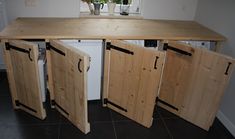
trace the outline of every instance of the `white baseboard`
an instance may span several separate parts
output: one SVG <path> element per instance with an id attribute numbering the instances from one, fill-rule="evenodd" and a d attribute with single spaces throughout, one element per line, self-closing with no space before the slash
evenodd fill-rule
<path id="1" fill-rule="evenodd" d="M 229 131 L 235 138 L 235 127 L 234 123 L 231 122 L 223 113 L 224 112 L 218 111 L 217 116 L 216 116 L 222 123 Z"/>

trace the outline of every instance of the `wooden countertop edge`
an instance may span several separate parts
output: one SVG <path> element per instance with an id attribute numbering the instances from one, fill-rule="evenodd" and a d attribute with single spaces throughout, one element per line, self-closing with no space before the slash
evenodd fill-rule
<path id="1" fill-rule="evenodd" d="M 93 40 L 111 39 L 116 40 L 114 39 L 119 40 L 177 40 L 181 41 L 179 40 L 198 41 L 226 41 L 226 38 L 224 37 L 213 38 L 209 37 L 151 37 L 146 36 L 130 37 L 119 36 L 113 37 L 108 36 L 108 37 L 88 36 L 65 36 L 39 36 L 35 35 L 31 36 L 24 36 L 20 35 L 22 36 L 0 36 L 0 39 L 76 39 Z"/>

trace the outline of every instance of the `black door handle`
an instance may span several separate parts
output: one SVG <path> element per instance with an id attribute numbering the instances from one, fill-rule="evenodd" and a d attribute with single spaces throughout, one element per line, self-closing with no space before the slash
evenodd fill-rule
<path id="1" fill-rule="evenodd" d="M 230 67 L 232 63 L 230 62 L 229 62 L 225 72 L 225 75 L 228 75 L 228 72 Z"/>
<path id="2" fill-rule="evenodd" d="M 81 74 L 82 72 L 81 68 L 80 70 L 80 65 L 82 61 L 82 59 L 79 59 L 78 65 L 78 69 Z"/>
<path id="3" fill-rule="evenodd" d="M 90 64 L 87 69 L 87 73 L 88 72 L 90 68 Z M 91 57 L 89 57 L 89 62 L 91 62 Z"/>
<path id="4" fill-rule="evenodd" d="M 154 69 L 157 69 L 157 63 L 159 58 L 160 57 L 156 56 L 154 64 Z"/>
<path id="5" fill-rule="evenodd" d="M 34 60 L 32 59 L 30 54 L 31 50 L 29 47 L 28 56 L 31 62 L 32 61 Z"/>

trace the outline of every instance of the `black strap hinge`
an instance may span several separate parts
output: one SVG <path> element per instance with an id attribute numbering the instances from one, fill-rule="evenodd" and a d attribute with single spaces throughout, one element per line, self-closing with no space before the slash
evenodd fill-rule
<path id="1" fill-rule="evenodd" d="M 173 109 L 177 111 L 179 110 L 179 109 L 172 105 L 162 100 L 157 97 L 156 99 L 156 103 L 160 103 L 167 106 L 168 107 Z"/>
<path id="2" fill-rule="evenodd" d="M 31 62 L 32 61 L 34 60 L 32 59 L 30 54 L 31 50 L 30 47 L 28 50 L 14 46 L 10 45 L 7 41 L 5 44 L 6 50 L 10 51 L 11 49 L 21 52 L 28 54 L 28 56 Z"/>
<path id="3" fill-rule="evenodd" d="M 109 104 L 123 111 L 127 112 L 127 109 L 124 108 L 110 101 L 106 98 L 105 100 L 104 98 L 104 104 Z"/>
<path id="4" fill-rule="evenodd" d="M 167 51 L 169 49 L 178 53 L 185 55 L 192 56 L 192 54 L 183 50 L 170 46 L 166 43 L 165 43 L 163 47 L 163 50 Z"/>
<path id="5" fill-rule="evenodd" d="M 118 47 L 113 45 L 109 42 L 107 42 L 106 49 L 109 50 L 113 49 L 127 54 L 134 55 L 134 52 L 131 51 L 123 48 Z"/>
<path id="6" fill-rule="evenodd" d="M 37 113 L 37 111 L 27 106 L 22 103 L 19 102 L 19 100 L 15 100 L 16 107 L 17 105 L 18 107 L 21 106 L 33 112 Z"/>
<path id="7" fill-rule="evenodd" d="M 230 62 L 228 62 L 228 65 L 225 72 L 225 75 L 228 75 L 228 72 L 230 67 L 232 63 Z"/>
<path id="8" fill-rule="evenodd" d="M 48 42 L 46 44 L 46 50 L 52 50 L 64 56 L 65 56 L 65 53 L 62 51 L 54 47 Z"/>
<path id="9" fill-rule="evenodd" d="M 51 104 L 52 106 L 56 106 L 57 107 L 67 115 L 68 115 L 70 114 L 57 103 L 56 102 L 55 100 L 51 100 Z"/>
<path id="10" fill-rule="evenodd" d="M 7 41 L 5 44 L 6 50 L 10 50 L 10 45 Z"/>

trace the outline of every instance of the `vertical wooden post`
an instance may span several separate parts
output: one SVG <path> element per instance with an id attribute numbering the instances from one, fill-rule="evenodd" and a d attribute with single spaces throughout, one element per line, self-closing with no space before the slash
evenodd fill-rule
<path id="1" fill-rule="evenodd" d="M 104 99 L 108 98 L 108 94 L 109 82 L 109 78 L 110 62 L 110 54 L 111 54 L 109 50 L 106 50 L 106 44 L 104 44 L 103 63 L 103 73 L 102 77 L 103 75 L 102 88 L 102 96 L 103 106 L 105 107 L 108 105 L 104 104 Z"/>
<path id="2" fill-rule="evenodd" d="M 52 78 L 53 80 L 52 70 L 51 55 L 49 50 L 46 50 L 46 54 L 47 68 L 48 79 L 47 84 L 50 95 L 50 100 L 54 100 L 55 99 L 54 96 L 54 89 L 53 82 Z M 46 46 L 48 42 L 49 43 L 50 43 L 49 40 L 45 40 Z M 51 105 L 52 109 L 53 108 L 55 107 Z"/>

